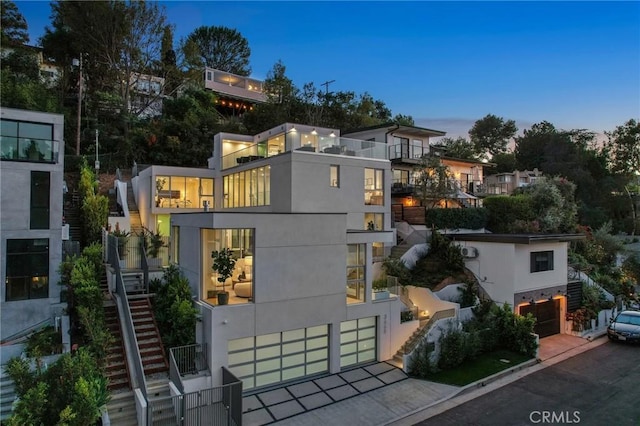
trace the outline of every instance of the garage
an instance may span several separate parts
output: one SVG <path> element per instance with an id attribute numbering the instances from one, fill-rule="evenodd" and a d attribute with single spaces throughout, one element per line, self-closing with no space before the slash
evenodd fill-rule
<path id="1" fill-rule="evenodd" d="M 538 302 L 531 304 L 520 306 L 520 310 L 519 314 L 523 316 L 530 312 L 537 320 L 533 330 L 541 338 L 560 333 L 560 299 L 553 299 L 548 301 Z"/>

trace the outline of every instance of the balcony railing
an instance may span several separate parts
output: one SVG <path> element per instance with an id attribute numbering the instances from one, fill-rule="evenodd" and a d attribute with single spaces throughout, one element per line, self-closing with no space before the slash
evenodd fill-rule
<path id="1" fill-rule="evenodd" d="M 429 148 L 418 146 L 410 146 L 399 144 L 389 146 L 389 160 L 400 159 L 405 159 L 420 160 L 423 155 L 429 154 Z"/>
<path id="2" fill-rule="evenodd" d="M 309 144 L 302 144 L 298 135 L 290 132 L 285 137 L 285 152 L 293 150 L 355 157 L 379 159 L 387 159 L 387 145 L 384 143 L 339 137 L 319 137 L 315 143 Z M 282 152 L 269 152 L 266 146 L 266 142 L 260 142 L 221 157 L 223 170 L 239 165 L 280 154 Z"/>
<path id="3" fill-rule="evenodd" d="M 44 163 L 57 163 L 59 152 L 59 142 L 52 140 L 0 136 L 0 159 L 4 160 L 17 161 L 37 162 Z"/>

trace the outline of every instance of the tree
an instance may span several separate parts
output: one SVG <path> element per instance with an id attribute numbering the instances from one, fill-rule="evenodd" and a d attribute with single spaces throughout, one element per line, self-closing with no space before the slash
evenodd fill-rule
<path id="1" fill-rule="evenodd" d="M 462 159 L 475 160 L 477 159 L 475 149 L 473 144 L 466 139 L 462 137 L 452 138 L 446 137 L 438 141 L 438 145 L 442 146 L 446 151 L 445 153 L 447 157 Z"/>
<path id="2" fill-rule="evenodd" d="M 413 117 L 410 115 L 396 114 L 393 118 L 393 122 L 400 125 L 414 126 L 415 124 Z"/>
<path id="3" fill-rule="evenodd" d="M 29 42 L 28 27 L 27 23 L 24 17 L 19 11 L 15 3 L 10 0 L 2 0 L 1 5 L 1 16 L 0 35 L 1 33 L 0 43 L 3 47 L 12 46 L 21 46 Z"/>
<path id="4" fill-rule="evenodd" d="M 611 155 L 610 167 L 612 171 L 631 175 L 640 171 L 640 123 L 632 118 L 622 125 L 617 127 L 613 132 L 606 132 L 608 139 L 606 145 Z"/>
<path id="5" fill-rule="evenodd" d="M 482 155 L 487 152 L 493 155 L 504 152 L 510 139 L 515 135 L 518 130 L 513 120 L 509 120 L 505 121 L 502 117 L 498 117 L 492 114 L 489 114 L 483 118 L 476 121 L 468 133 L 478 155 Z"/>
<path id="6" fill-rule="evenodd" d="M 456 192 L 453 175 L 447 166 L 442 163 L 438 157 L 432 156 L 423 156 L 419 165 L 416 170 L 416 177 L 415 179 L 416 191 L 423 204 L 429 208 L 433 208 L 442 200 L 446 200 L 452 198 Z"/>
<path id="7" fill-rule="evenodd" d="M 518 188 L 514 191 L 514 195 L 521 194 L 529 198 L 531 213 L 537 219 L 536 222 L 535 230 L 544 233 L 575 232 L 575 228 L 577 224 L 577 207 L 574 196 L 576 188 L 575 184 L 562 177 L 548 178 L 550 177 L 542 177 L 537 179 L 535 183 L 524 187 Z"/>
<path id="8" fill-rule="evenodd" d="M 492 157 L 491 161 L 496 164 L 495 168 L 484 169 L 489 171 L 487 174 L 508 173 L 517 170 L 516 162 L 516 158 L 514 153 L 499 153 Z"/>
<path id="9" fill-rule="evenodd" d="M 200 26 L 190 33 L 187 39 L 195 43 L 198 47 L 202 67 L 206 66 L 223 71 L 239 75 L 246 76 L 250 74 L 249 58 L 251 53 L 248 42 L 237 30 L 221 26 Z"/>

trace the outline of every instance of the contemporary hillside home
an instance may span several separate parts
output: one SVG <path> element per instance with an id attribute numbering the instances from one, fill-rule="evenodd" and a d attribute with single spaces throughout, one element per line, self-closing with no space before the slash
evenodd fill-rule
<path id="1" fill-rule="evenodd" d="M 446 156 L 446 152 L 440 148 L 430 145 L 430 138 L 444 136 L 446 132 L 414 126 L 401 125 L 393 123 L 380 125 L 348 132 L 345 136 L 359 138 L 386 144 L 392 166 L 392 205 L 399 207 L 405 207 L 419 206 L 421 202 L 416 191 L 416 169 L 421 163 L 423 156 L 437 156 L 443 164 L 447 166 L 454 179 L 455 195 L 447 200 L 438 200 L 441 207 L 455 207 L 478 206 L 478 198 L 474 195 L 480 192 L 483 176 L 483 168 L 488 164 L 477 161 L 457 159 Z M 401 212 L 403 208 L 394 208 L 395 213 Z"/>
<path id="2" fill-rule="evenodd" d="M 389 210 L 391 195 L 391 166 L 384 143 L 339 137 L 339 130 L 286 123 L 254 136 L 223 134 L 215 135 L 210 175 L 213 180 L 213 192 L 205 190 L 201 175 L 190 191 L 189 178 L 183 178 L 174 186 L 175 175 L 154 166 L 148 176 L 140 174 L 139 179 L 158 184 L 144 184 L 153 191 L 143 202 L 152 210 L 169 209 L 174 259 L 187 276 L 199 301 L 203 323 L 196 339 L 206 350 L 211 364 L 212 384 L 220 381 L 220 367 L 225 366 L 242 381 L 245 391 L 318 374 L 333 373 L 357 364 L 389 359 L 417 326 L 417 322 L 399 332 L 400 313 L 404 306 L 398 298 L 385 291 L 383 299 L 372 288 L 374 261 L 381 259 L 395 241 Z M 212 251 L 229 248 L 236 259 L 234 273 L 223 285 L 230 294 L 228 305 L 220 305 L 216 296 L 224 288 L 212 266 Z M 197 211 L 189 210 L 197 203 Z"/>
<path id="3" fill-rule="evenodd" d="M 4 283 L 0 291 L 1 349 L 2 360 L 19 353 L 12 353 L 12 342 L 34 330 L 48 324 L 55 324 L 67 303 L 61 303 L 58 268 L 63 256 L 63 131 L 64 119 L 63 115 L 6 108 L 0 109 L 0 207 L 0 250 L 1 256 L 0 281 Z"/>
<path id="4" fill-rule="evenodd" d="M 527 170 L 521 171 L 515 171 L 507 173 L 500 173 L 489 175 L 484 177 L 484 184 L 483 191 L 484 195 L 511 195 L 516 188 L 523 187 L 535 183 L 538 178 L 542 176 L 542 172 L 535 168 L 531 171 Z"/>
<path id="5" fill-rule="evenodd" d="M 566 332 L 565 317 L 567 310 L 567 297 L 571 292 L 567 285 L 573 280 L 569 278 L 567 256 L 569 242 L 586 238 L 583 234 L 453 234 L 449 236 L 460 245 L 465 259 L 465 266 L 474 273 L 487 296 L 499 305 L 506 303 L 513 307 L 515 313 L 522 315 L 531 313 L 538 319 L 534 330 L 541 337 Z"/>
<path id="6" fill-rule="evenodd" d="M 245 112 L 252 109 L 255 104 L 265 102 L 267 98 L 264 88 L 264 82 L 254 78 L 238 75 L 208 67 L 204 69 L 204 82 L 205 88 L 214 92 L 218 96 L 216 108 L 225 116 L 236 116 L 241 115 Z"/>
<path id="7" fill-rule="evenodd" d="M 163 106 L 165 79 L 154 75 L 138 73 L 132 73 L 130 79 L 130 86 L 129 111 L 141 118 L 149 118 L 161 115 Z"/>

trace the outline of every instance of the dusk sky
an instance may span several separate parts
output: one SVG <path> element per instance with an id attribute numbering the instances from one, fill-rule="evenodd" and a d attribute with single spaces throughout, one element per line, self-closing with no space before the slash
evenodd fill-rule
<path id="1" fill-rule="evenodd" d="M 631 118 L 640 119 L 640 2 L 287 2 L 265 1 L 261 2 L 175 1 L 164 3 L 170 23 L 174 23 L 176 41 L 201 25 L 225 26 L 237 29 L 248 41 L 252 52 L 250 61 L 254 77 L 264 79 L 276 61 L 282 60 L 289 76 L 298 87 L 310 81 L 320 88 L 324 81 L 336 80 L 328 88 L 334 91 L 369 92 L 374 98 L 384 101 L 393 112 L 413 116 L 417 125 L 446 131 L 452 136 L 465 135 L 473 122 L 489 113 L 516 120 L 520 130 L 544 119 L 563 129 L 583 128 L 599 132 L 612 130 Z M 17 6 L 28 21 L 32 44 L 36 44 L 49 22 L 49 2 L 17 1 Z"/>

